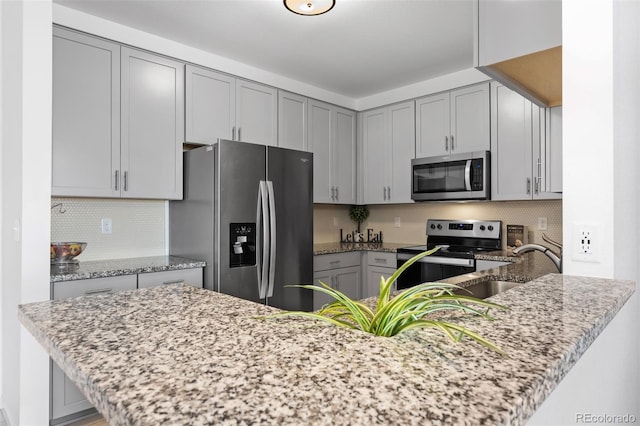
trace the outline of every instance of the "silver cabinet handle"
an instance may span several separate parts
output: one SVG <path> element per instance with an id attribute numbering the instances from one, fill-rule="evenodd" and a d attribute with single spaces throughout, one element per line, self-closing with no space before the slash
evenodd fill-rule
<path id="1" fill-rule="evenodd" d="M 331 200 L 334 201 L 335 201 L 335 188 L 333 185 L 331 188 Z"/>
<path id="2" fill-rule="evenodd" d="M 455 148 L 454 141 L 454 137 L 455 136 L 451 135 L 451 150 L 452 152 Z"/>
<path id="3" fill-rule="evenodd" d="M 531 193 L 531 180 L 532 179 L 528 178 L 526 180 L 526 192 L 529 196 Z"/>
<path id="4" fill-rule="evenodd" d="M 331 261 L 329 262 L 331 266 L 338 265 L 342 262 L 339 260 L 333 260 L 335 261 Z"/>
<path id="5" fill-rule="evenodd" d="M 235 140 L 236 140 L 236 126 L 233 126 L 232 129 L 232 138 L 230 139 Z"/>
<path id="6" fill-rule="evenodd" d="M 339 187 L 335 187 L 335 191 L 336 195 L 335 197 L 335 201 L 339 201 Z"/>
<path id="7" fill-rule="evenodd" d="M 107 289 L 103 289 L 89 290 L 85 291 L 86 296 L 87 295 L 100 294 L 105 293 L 109 293 L 113 292 L 113 289 L 109 288 L 105 288 Z"/>
<path id="8" fill-rule="evenodd" d="M 386 193 L 386 187 L 383 186 L 383 200 L 387 201 L 385 200 L 387 200 Z"/>
<path id="9" fill-rule="evenodd" d="M 445 136 L 445 151 L 448 151 L 449 149 L 448 140 L 448 136 Z"/>
<path id="10" fill-rule="evenodd" d="M 387 263 L 387 259 L 381 258 L 374 258 L 375 262 L 379 263 L 383 263 L 385 264 Z"/>
<path id="11" fill-rule="evenodd" d="M 124 174 L 123 178 L 124 182 L 123 183 L 123 187 L 124 191 L 128 191 L 128 171 L 125 171 Z"/>
<path id="12" fill-rule="evenodd" d="M 164 281 L 162 283 L 163 285 L 180 284 L 184 284 L 184 280 L 180 279 L 176 280 L 174 280 Z"/>
<path id="13" fill-rule="evenodd" d="M 388 199 L 390 202 L 391 198 L 391 188 L 389 185 L 387 188 Z"/>
<path id="14" fill-rule="evenodd" d="M 117 191 L 119 190 L 118 185 L 119 187 L 119 172 L 117 169 L 115 172 L 115 190 Z"/>
<path id="15" fill-rule="evenodd" d="M 238 139 L 236 140 L 240 141 L 242 140 L 241 135 L 241 129 L 242 128 L 238 127 Z"/>

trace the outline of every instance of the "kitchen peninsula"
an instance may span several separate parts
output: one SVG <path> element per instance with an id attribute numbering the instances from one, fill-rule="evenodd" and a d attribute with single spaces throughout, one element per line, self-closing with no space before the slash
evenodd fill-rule
<path id="1" fill-rule="evenodd" d="M 491 298 L 511 308 L 492 312 L 498 320 L 491 322 L 468 316 L 455 320 L 498 344 L 508 355 L 502 356 L 469 340 L 456 344 L 435 330 L 416 330 L 391 338 L 383 338 L 299 318 L 259 319 L 277 309 L 186 285 L 179 285 L 21 305 L 18 318 L 112 425 L 261 423 L 266 424 L 522 424 L 533 414 L 634 292 L 634 282 L 548 274 Z"/>

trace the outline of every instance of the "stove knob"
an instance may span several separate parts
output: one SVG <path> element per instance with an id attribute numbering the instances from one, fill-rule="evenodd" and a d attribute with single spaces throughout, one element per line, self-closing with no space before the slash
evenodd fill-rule
<path id="1" fill-rule="evenodd" d="M 480 230 L 483 231 L 485 230 L 485 226 L 484 225 L 480 225 Z"/>
<path id="2" fill-rule="evenodd" d="M 441 230 L 442 229 L 442 225 L 440 224 L 438 224 L 437 227 L 438 230 Z"/>
<path id="3" fill-rule="evenodd" d="M 489 225 L 488 228 L 489 231 L 493 231 L 493 229 L 494 229 L 492 225 Z"/>
<path id="4" fill-rule="evenodd" d="M 433 224 L 431 224 L 430 227 L 431 229 L 435 229 L 437 227 Z"/>

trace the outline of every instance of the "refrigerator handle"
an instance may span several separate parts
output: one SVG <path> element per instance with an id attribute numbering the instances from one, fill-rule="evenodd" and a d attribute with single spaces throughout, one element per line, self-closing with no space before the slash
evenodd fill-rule
<path id="1" fill-rule="evenodd" d="M 256 220 L 257 226 L 256 235 L 259 239 L 262 229 L 262 241 L 256 244 L 256 260 L 258 280 L 258 284 L 259 298 L 262 299 L 266 298 L 267 286 L 268 259 L 269 255 L 268 249 L 269 241 L 269 216 L 267 201 L 267 190 L 265 181 L 260 181 L 259 185 L 257 209 Z"/>
<path id="2" fill-rule="evenodd" d="M 270 246 L 269 255 L 269 263 L 268 272 L 269 270 L 267 297 L 273 297 L 275 276 L 276 256 L 276 215 L 275 200 L 273 182 L 267 180 L 266 184 L 268 191 L 269 215 L 269 242 Z"/>

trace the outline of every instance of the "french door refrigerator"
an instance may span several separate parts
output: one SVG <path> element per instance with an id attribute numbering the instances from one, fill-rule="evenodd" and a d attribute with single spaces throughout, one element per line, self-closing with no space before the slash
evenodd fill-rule
<path id="1" fill-rule="evenodd" d="M 204 277 L 204 288 L 284 309 L 312 311 L 313 307 L 313 291 L 294 287 L 284 287 L 289 284 L 311 284 L 313 280 L 313 160 L 312 153 L 235 141 L 221 140 L 212 145 L 200 147 L 184 153 L 184 195 L 182 201 L 171 201 L 169 207 L 170 234 L 169 238 L 170 254 L 205 260 Z"/>

